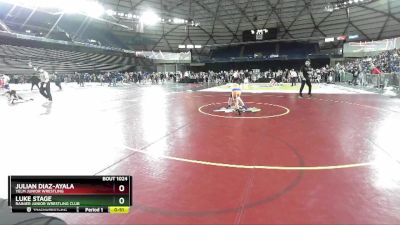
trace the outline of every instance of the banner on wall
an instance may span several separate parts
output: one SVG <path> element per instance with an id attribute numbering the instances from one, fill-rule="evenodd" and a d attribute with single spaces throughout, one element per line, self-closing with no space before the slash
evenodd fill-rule
<path id="1" fill-rule="evenodd" d="M 172 53 L 174 52 L 150 51 L 137 51 L 135 56 L 148 58 L 154 60 L 159 63 L 191 63 L 191 53 L 190 51 L 186 52 Z"/>
<path id="2" fill-rule="evenodd" d="M 353 42 L 345 43 L 343 47 L 343 53 L 344 57 L 361 57 L 379 54 L 380 52 L 385 51 L 396 49 L 400 48 L 400 38 L 395 38 L 391 39 L 388 39 L 376 41 L 364 42 Z"/>

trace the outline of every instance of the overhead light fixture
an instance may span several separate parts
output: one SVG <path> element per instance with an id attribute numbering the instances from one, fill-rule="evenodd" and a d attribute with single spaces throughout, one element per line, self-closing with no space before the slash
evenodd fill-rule
<path id="1" fill-rule="evenodd" d="M 325 41 L 326 43 L 330 42 L 334 42 L 335 38 L 333 37 L 329 37 L 331 38 L 325 38 Z"/>
<path id="2" fill-rule="evenodd" d="M 202 46 L 200 45 L 195 45 L 193 46 L 197 49 L 202 48 Z"/>
<path id="3" fill-rule="evenodd" d="M 84 9 L 79 7 L 76 7 L 76 5 L 80 5 L 76 0 L 72 0 L 70 1 L 60 1 L 58 2 L 58 6 L 62 11 L 64 13 L 68 14 L 72 14 L 81 13 L 79 12 L 84 11 Z M 48 8 L 52 8 L 54 7 L 50 7 Z M 55 0 L 54 3 L 56 2 Z M 47 8 L 46 6 L 45 8 Z"/>
<path id="4" fill-rule="evenodd" d="M 327 3 L 324 7 L 324 11 L 328 12 L 332 12 L 337 10 L 344 9 L 354 6 L 371 3 L 371 2 L 380 1 L 378 0 L 337 0 L 335 4 L 329 3 Z"/>
<path id="5" fill-rule="evenodd" d="M 112 16 L 115 15 L 116 12 L 114 10 L 108 9 L 107 11 L 106 9 L 106 13 L 108 16 Z"/>
<path id="6" fill-rule="evenodd" d="M 69 14 L 73 13 L 77 13 L 85 15 L 92 17 L 98 17 L 105 13 L 103 6 L 96 1 L 92 0 L 0 0 L 0 2 L 4 2 L 31 9 L 37 8 L 50 9 L 56 9 L 60 10 L 65 13 Z"/>
<path id="7" fill-rule="evenodd" d="M 330 5 L 325 6 L 324 11 L 329 12 L 333 12 L 334 10 L 333 6 L 329 4 Z"/>
<path id="8" fill-rule="evenodd" d="M 178 48 L 183 49 L 187 47 L 184 45 L 178 45 Z"/>
<path id="9" fill-rule="evenodd" d="M 359 35 L 357 34 L 353 35 L 349 35 L 349 37 L 347 38 L 351 39 L 355 39 L 359 38 Z"/>
<path id="10" fill-rule="evenodd" d="M 185 20 L 178 18 L 173 18 L 172 22 L 173 20 L 173 23 L 178 24 L 184 24 L 185 22 Z"/>
<path id="11" fill-rule="evenodd" d="M 147 11 L 140 16 L 134 14 L 129 12 L 117 12 L 111 9 L 106 10 L 102 9 L 100 9 L 97 7 L 91 7 L 93 8 L 97 8 L 99 12 L 99 14 L 104 13 L 109 16 L 116 16 L 125 19 L 139 19 L 139 21 L 143 24 L 149 25 L 153 25 L 157 23 L 165 23 L 183 25 L 189 26 L 196 27 L 200 26 L 200 23 L 193 20 L 194 19 L 187 20 L 180 18 L 162 18 L 157 15 L 153 12 L 151 11 Z M 90 10 L 92 16 L 97 16 L 99 15 L 94 14 L 95 10 Z M 11 1 L 9 0 L 0 0 L 0 2 L 3 1 Z M 52 1 L 50 0 L 43 0 L 46 1 Z M 78 1 L 76 0 L 70 0 L 73 1 Z M 68 0 L 63 0 L 66 1 Z"/>
<path id="12" fill-rule="evenodd" d="M 150 25 L 154 25 L 159 22 L 160 22 L 161 18 L 153 12 L 151 11 L 147 11 L 145 12 L 141 15 L 140 20 L 143 24 Z"/>
<path id="13" fill-rule="evenodd" d="M 186 48 L 191 49 L 195 48 L 194 47 L 194 45 L 186 45 Z"/>
<path id="14" fill-rule="evenodd" d="M 87 4 L 85 8 L 85 14 L 89 16 L 94 18 L 98 18 L 102 15 L 103 15 L 105 10 L 104 10 L 103 6 L 95 2 L 88 2 L 85 4 Z"/>

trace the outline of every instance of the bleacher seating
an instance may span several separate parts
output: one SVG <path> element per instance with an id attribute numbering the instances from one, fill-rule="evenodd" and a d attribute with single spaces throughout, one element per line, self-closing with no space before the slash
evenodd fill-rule
<path id="1" fill-rule="evenodd" d="M 290 59 L 304 59 L 310 57 L 310 55 L 319 53 L 319 48 L 318 43 L 296 42 L 269 42 L 265 43 L 250 43 L 246 45 L 230 46 L 218 48 L 211 51 L 211 60 L 218 61 L 247 61 L 252 60 L 281 59 L 287 60 Z M 244 50 L 241 56 L 241 50 L 244 46 Z M 268 57 L 272 55 L 275 57 Z"/>
<path id="2" fill-rule="evenodd" d="M 127 45 L 120 40 L 111 30 L 94 26 L 90 26 L 83 28 L 76 33 L 78 28 L 81 24 L 76 21 L 69 18 L 63 18 L 48 36 L 49 39 L 76 42 L 88 43 L 88 40 L 96 40 L 101 43 L 102 46 L 118 48 L 129 49 Z M 44 37 L 51 28 L 52 24 L 47 24 L 40 20 L 34 19 L 30 20 L 28 24 L 22 27 L 21 24 L 25 21 L 20 19 L 16 21 L 6 21 L 6 22 L 12 32 L 22 34 L 36 36 L 40 37 Z M 30 30 L 30 33 L 26 33 L 26 30 Z M 1 31 L 1 25 L 0 28 Z"/>
<path id="3" fill-rule="evenodd" d="M 282 56 L 287 56 L 287 58 L 296 59 L 300 59 L 307 58 L 308 55 L 318 53 L 317 51 L 318 47 L 318 44 L 311 43 L 293 42 L 280 42 L 279 45 L 279 55 Z"/>
<path id="4" fill-rule="evenodd" d="M 114 54 L 98 53 L 90 53 L 82 51 L 71 51 L 56 49 L 9 45 L 5 44 L 0 44 L 0 73 L 13 74 L 30 74 L 34 72 L 28 66 L 29 61 L 34 65 L 43 67 L 46 70 L 50 72 L 66 73 L 79 72 L 104 71 L 114 71 L 127 70 L 133 67 L 134 61 L 132 57 Z"/>
<path id="5" fill-rule="evenodd" d="M 250 44 L 245 46 L 245 49 L 243 55 L 245 57 L 254 57 L 254 54 L 261 54 L 261 56 L 268 56 L 273 54 L 277 54 L 276 49 L 276 43 L 259 43 L 257 44 Z"/>
<path id="6" fill-rule="evenodd" d="M 83 36 L 84 38 L 89 39 L 93 39 L 97 40 L 101 42 L 103 46 L 108 46 L 125 49 L 129 49 L 129 47 L 124 43 L 110 31 L 96 29 L 92 28 L 84 33 Z"/>
<path id="7" fill-rule="evenodd" d="M 228 47 L 223 47 L 212 50 L 211 54 L 211 58 L 218 59 L 227 59 L 236 57 L 240 57 L 240 53 L 242 46 L 226 46 Z"/>

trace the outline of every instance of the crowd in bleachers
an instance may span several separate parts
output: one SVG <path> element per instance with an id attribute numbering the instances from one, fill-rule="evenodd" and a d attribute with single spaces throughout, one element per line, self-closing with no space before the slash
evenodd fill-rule
<path id="1" fill-rule="evenodd" d="M 367 78 L 367 76 L 371 75 L 386 74 L 391 74 L 394 76 L 389 76 L 383 77 L 381 83 L 386 83 L 390 82 L 396 85 L 397 81 L 393 81 L 393 79 L 397 79 L 398 75 L 400 75 L 400 50 L 398 49 L 391 50 L 382 52 L 377 55 L 354 59 L 348 61 L 343 64 L 337 64 L 335 68 L 336 72 L 340 78 L 344 77 L 346 72 L 352 74 L 352 79 L 348 82 L 354 85 L 358 85 L 359 84 L 363 86 L 373 83 L 375 86 L 378 85 L 378 81 L 373 82 L 371 77 Z"/>
<path id="2" fill-rule="evenodd" d="M 257 83 L 270 83 L 272 82 L 277 84 L 284 83 L 298 83 L 301 75 L 299 70 L 289 69 L 282 70 L 280 69 L 276 71 L 269 70 L 265 71 L 253 70 L 240 70 L 220 71 L 216 72 L 212 71 L 204 72 L 193 72 L 189 71 L 181 72 L 164 72 L 166 73 L 156 72 L 151 73 L 143 72 L 126 72 L 84 73 L 79 73 L 61 74 L 55 73 L 50 75 L 52 81 L 64 82 L 66 83 L 75 82 L 82 86 L 86 83 L 97 82 L 102 84 L 104 83 L 110 86 L 115 86 L 119 83 L 155 84 L 163 84 L 167 82 L 194 83 L 206 83 L 221 84 L 233 82 L 234 78 L 237 77 L 242 82 Z M 329 76 L 330 78 L 333 74 L 333 70 L 327 66 L 320 69 L 315 69 L 311 77 L 312 82 L 330 82 Z M 31 76 L 13 75 L 9 75 L 10 79 L 10 83 L 29 83 L 36 75 Z"/>
<path id="3" fill-rule="evenodd" d="M 221 71 L 215 72 L 213 71 L 193 73 L 189 72 L 185 73 L 184 78 L 198 81 L 199 82 L 229 83 L 233 81 L 235 77 L 238 77 L 240 81 L 244 82 L 255 83 L 269 83 L 271 82 L 279 84 L 280 83 L 284 83 L 299 82 L 300 77 L 301 75 L 299 70 L 291 69 L 279 69 L 275 71 L 270 69 L 265 71 L 255 70 L 239 70 Z M 311 81 L 317 83 L 324 82 L 328 83 L 333 81 L 334 73 L 334 69 L 326 65 L 325 67 L 314 69 L 311 77 Z"/>
<path id="4" fill-rule="evenodd" d="M 80 86 L 84 86 L 84 83 L 88 83 L 97 82 L 102 84 L 107 82 L 111 86 L 115 86 L 119 83 L 127 83 L 150 84 L 162 84 L 167 81 L 176 82 L 183 80 L 184 74 L 180 72 L 172 73 L 164 73 L 130 72 L 115 72 L 93 73 L 82 73 L 74 72 L 76 73 L 57 74 L 59 73 L 50 74 L 51 81 L 68 83 L 75 82 L 79 84 Z M 14 84 L 30 83 L 34 79 L 38 77 L 38 74 L 35 74 L 31 76 L 17 75 L 9 75 L 9 83 Z"/>
<path id="5" fill-rule="evenodd" d="M 93 53 L 82 53 L 60 50 L 56 50 L 35 48 L 6 45 L 0 45 L 0 55 L 12 55 L 16 59 L 9 59 L 7 64 L 4 68 L 12 73 L 6 73 L 10 76 L 10 83 L 20 83 L 29 82 L 30 77 L 21 75 L 12 75 L 13 72 L 25 71 L 30 70 L 27 66 L 25 61 L 21 61 L 25 56 L 36 57 L 38 62 L 43 64 L 38 66 L 48 67 L 49 63 L 56 63 L 59 67 L 53 67 L 54 71 L 58 71 L 54 75 L 53 80 L 58 79 L 62 82 L 77 82 L 81 84 L 84 82 L 107 82 L 114 86 L 118 82 L 150 83 L 155 84 L 163 83 L 168 80 L 175 82 L 199 82 L 224 83 L 231 82 L 234 76 L 239 76 L 241 81 L 267 83 L 272 81 L 278 83 L 283 83 L 298 82 L 300 75 L 299 68 L 294 69 L 288 68 L 273 70 L 269 69 L 264 71 L 256 70 L 240 70 L 218 71 L 196 72 L 191 71 L 171 73 L 124 72 L 81 73 L 69 72 L 74 69 L 81 70 L 89 70 L 94 68 L 98 71 L 99 67 L 94 66 L 104 65 L 104 69 L 110 69 L 116 67 L 125 67 L 127 58 L 116 55 L 105 55 Z M 375 56 L 356 59 L 348 61 L 343 64 L 338 64 L 332 68 L 327 65 L 319 68 L 314 68 L 313 73 L 310 77 L 312 82 L 325 82 L 330 83 L 348 81 L 344 79 L 346 73 L 353 74 L 352 84 L 358 84 L 365 74 L 384 73 L 396 73 L 400 74 L 400 50 L 393 50 L 383 52 Z M 11 70 L 9 63 L 13 60 L 17 60 L 19 64 L 15 66 L 16 70 Z M 60 61 L 66 61 L 71 62 L 71 66 L 63 62 L 61 67 Z M 39 61 L 39 56 L 45 56 L 45 60 Z M 88 61 L 88 65 L 82 64 L 82 59 Z M 102 63 L 98 63 L 100 58 Z M 77 63 L 77 65 L 72 65 L 73 63 Z"/>
<path id="6" fill-rule="evenodd" d="M 400 49 L 394 49 L 396 50 L 385 51 L 375 56 L 372 56 L 358 59 L 350 61 L 345 64 L 346 71 L 350 71 L 354 68 L 356 68 L 367 73 L 373 73 L 374 69 L 378 68 L 380 72 L 385 73 L 400 73 Z"/>

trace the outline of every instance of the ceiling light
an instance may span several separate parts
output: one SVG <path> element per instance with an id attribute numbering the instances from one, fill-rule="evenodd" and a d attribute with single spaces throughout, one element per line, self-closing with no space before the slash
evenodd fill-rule
<path id="1" fill-rule="evenodd" d="M 183 24 L 184 22 L 184 20 L 179 18 L 173 18 L 173 23 L 178 24 Z"/>
<path id="2" fill-rule="evenodd" d="M 106 9 L 106 14 L 109 16 L 113 16 L 115 12 L 116 11 L 114 11 L 110 9 L 108 9 L 107 11 Z"/>
<path id="3" fill-rule="evenodd" d="M 160 17 L 153 12 L 152 11 L 148 11 L 144 13 L 143 13 L 140 18 L 140 19 L 143 24 L 150 25 L 154 25 L 159 22 L 160 22 Z"/>
<path id="4" fill-rule="evenodd" d="M 104 10 L 103 6 L 99 4 L 96 2 L 87 2 L 85 5 L 83 12 L 87 15 L 94 18 L 98 18 L 102 15 L 104 14 Z"/>
<path id="5" fill-rule="evenodd" d="M 326 43 L 331 42 L 332 42 L 336 39 L 332 37 L 328 37 L 330 38 L 325 38 L 325 42 L 328 42 Z"/>

